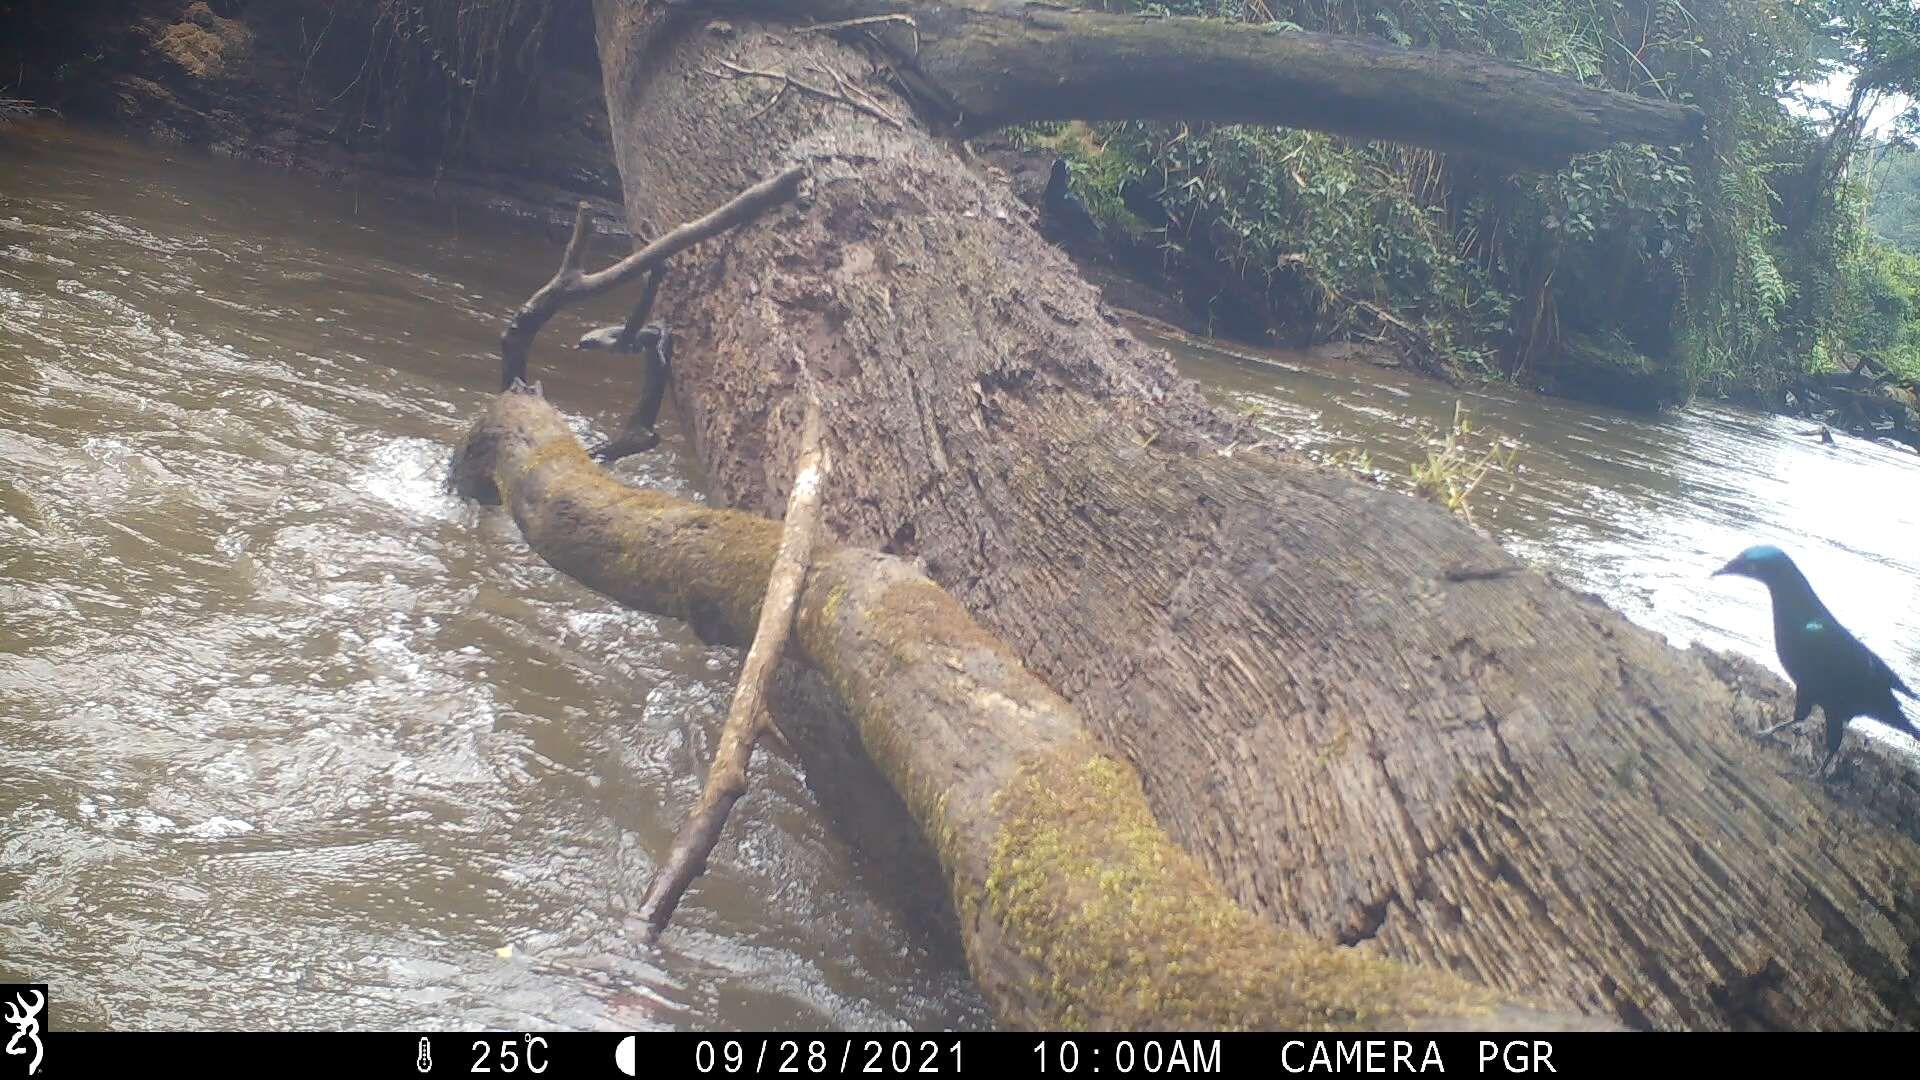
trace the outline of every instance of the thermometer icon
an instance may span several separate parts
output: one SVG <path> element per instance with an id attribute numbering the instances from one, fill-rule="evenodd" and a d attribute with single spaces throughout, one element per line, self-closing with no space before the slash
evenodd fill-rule
<path id="1" fill-rule="evenodd" d="M 422 1036 L 419 1041 L 416 1066 L 419 1073 L 428 1074 L 432 1068 L 429 1038 Z"/>

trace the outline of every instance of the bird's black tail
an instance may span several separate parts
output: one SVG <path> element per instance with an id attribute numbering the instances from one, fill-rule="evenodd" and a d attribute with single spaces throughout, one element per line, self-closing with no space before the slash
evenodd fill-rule
<path id="1" fill-rule="evenodd" d="M 1888 694 L 1886 706 L 1871 715 L 1895 728 L 1902 731 L 1920 740 L 1920 728 L 1892 694 Z M 1899 688 L 1910 697 L 1914 696 L 1911 691 Z"/>

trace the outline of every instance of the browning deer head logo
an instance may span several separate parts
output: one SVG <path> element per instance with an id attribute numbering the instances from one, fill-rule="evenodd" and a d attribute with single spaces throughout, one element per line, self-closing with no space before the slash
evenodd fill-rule
<path id="1" fill-rule="evenodd" d="M 21 1045 L 23 1039 L 31 1042 L 32 1060 L 27 1069 L 27 1075 L 31 1076 L 35 1074 L 43 1056 L 43 1048 L 39 1036 L 40 1025 L 37 1017 L 46 1004 L 45 994 L 37 990 L 30 991 L 35 1001 L 28 1005 L 28 993 L 15 993 L 13 1001 L 6 1005 L 5 1021 L 17 1029 L 5 1045 L 5 1054 L 10 1055 L 23 1055 L 29 1053 L 28 1047 Z"/>

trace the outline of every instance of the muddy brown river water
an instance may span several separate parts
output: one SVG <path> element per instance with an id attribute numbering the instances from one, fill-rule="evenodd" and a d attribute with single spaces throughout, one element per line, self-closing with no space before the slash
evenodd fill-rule
<path id="1" fill-rule="evenodd" d="M 534 559 L 502 516 L 465 505 L 439 489 L 444 456 L 491 389 L 499 320 L 551 272 L 559 238 L 542 231 L 280 172 L 35 123 L 0 132 L 0 980 L 51 982 L 59 1027 L 653 1028 L 980 1027 L 990 1020 L 957 955 L 889 886 L 890 865 L 865 858 L 826 824 L 791 755 L 766 751 L 714 861 L 658 951 L 633 945 L 625 921 L 698 786 L 730 693 L 738 655 L 704 646 L 679 624 L 616 608 Z M 1668 635 L 1773 660 L 1764 592 L 1706 574 L 1748 542 L 1776 541 L 1796 556 L 1841 619 L 1920 685 L 1920 456 L 1842 436 L 1834 447 L 1791 436 L 1798 423 L 1706 406 L 1657 420 L 1609 414 L 1496 389 L 1465 393 L 1376 367 L 1309 365 L 1281 353 L 1245 359 L 1174 343 L 1182 365 L 1227 407 L 1255 412 L 1274 437 L 1309 450 L 1362 449 L 1399 474 L 1456 402 L 1521 444 L 1519 477 L 1477 500 L 1477 517 L 1506 544 Z M 584 354 L 540 366 L 547 393 L 587 432 L 616 426 L 633 384 L 620 359 Z M 698 496 L 695 466 L 669 420 L 664 448 L 621 466 L 635 480 Z M 560 319 L 548 341 L 589 324 Z"/>

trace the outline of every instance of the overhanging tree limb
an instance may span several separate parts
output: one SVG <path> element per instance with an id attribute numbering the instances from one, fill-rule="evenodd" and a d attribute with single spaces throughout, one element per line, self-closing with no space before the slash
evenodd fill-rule
<path id="1" fill-rule="evenodd" d="M 1281 125 L 1463 151 L 1528 168 L 1555 168 L 1575 155 L 1622 142 L 1670 145 L 1690 142 L 1700 134 L 1704 116 L 1691 106 L 1588 87 L 1576 80 L 1484 56 L 1398 47 L 1382 42 L 1208 19 L 1119 15 L 1018 0 L 960 0 L 938 4 L 908 0 L 712 0 L 691 5 L 777 19 L 819 21 L 879 42 L 907 84 L 964 135 L 1029 121 L 1159 119 Z"/>

